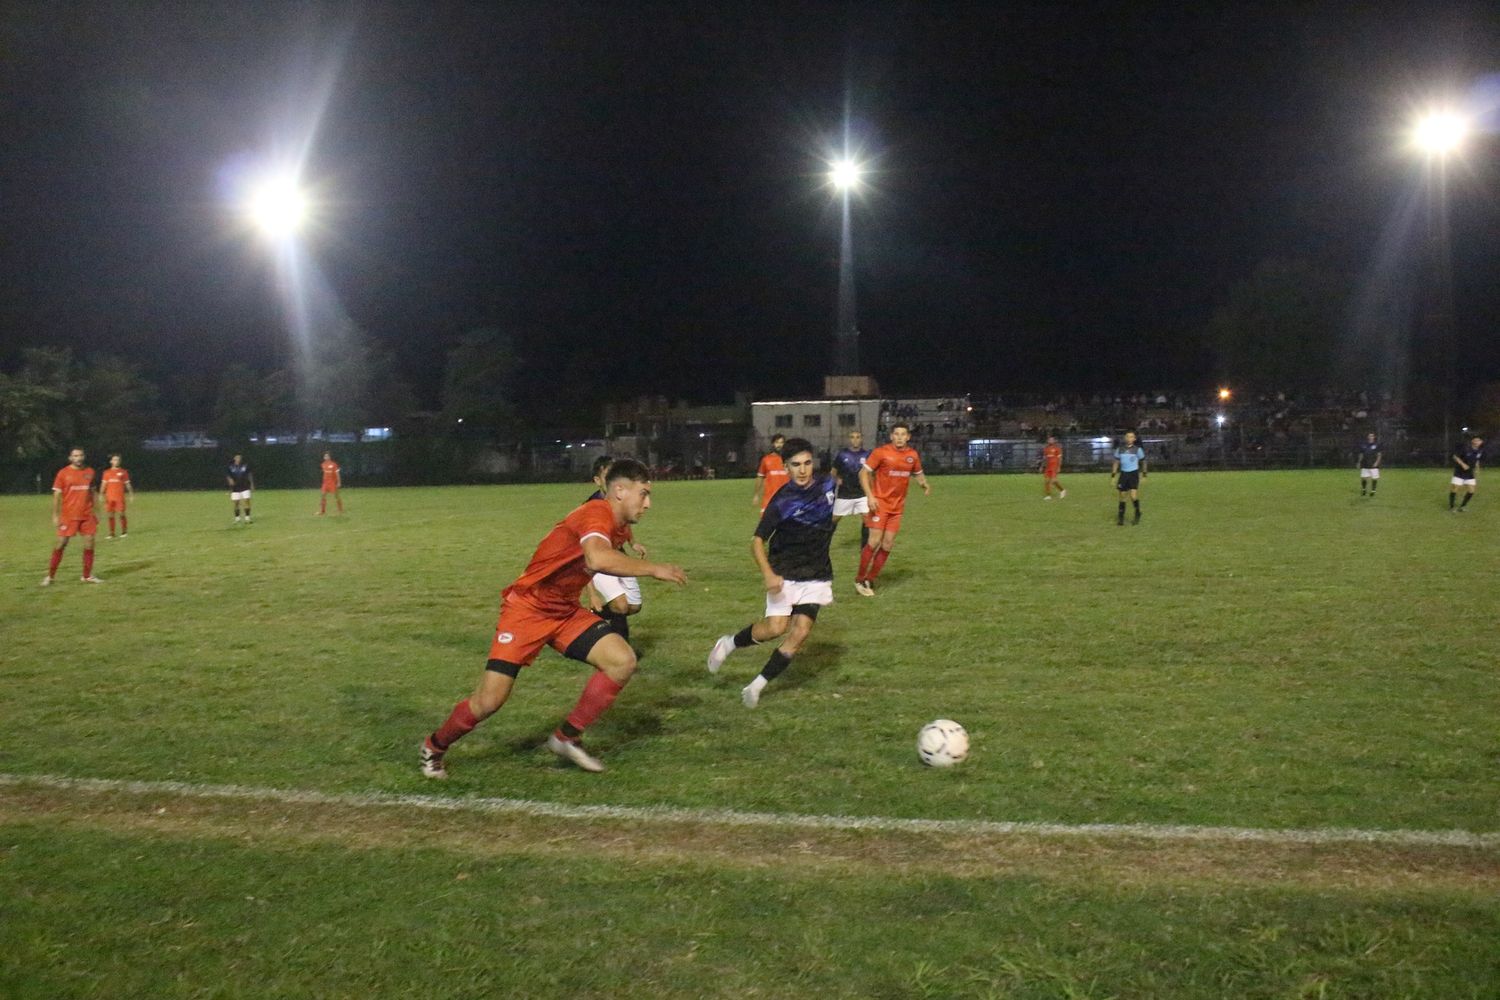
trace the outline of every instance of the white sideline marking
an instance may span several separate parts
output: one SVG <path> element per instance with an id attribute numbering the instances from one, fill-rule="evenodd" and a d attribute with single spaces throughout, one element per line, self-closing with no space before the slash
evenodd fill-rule
<path id="1" fill-rule="evenodd" d="M 378 793 L 332 793 L 247 786 L 78 778 L 0 773 L 0 786 L 31 786 L 98 793 L 163 794 L 199 799 L 265 800 L 271 802 L 366 808 L 403 808 L 442 811 L 513 814 L 581 820 L 599 819 L 753 827 L 773 827 L 976 835 L 1018 835 L 1174 841 L 1226 841 L 1318 845 L 1350 842 L 1402 846 L 1440 846 L 1491 849 L 1500 848 L 1500 832 L 1478 833 L 1461 830 L 1376 830 L 1341 828 L 1283 829 L 1144 824 L 1074 824 L 973 820 L 945 820 L 750 812 L 721 809 L 571 805 L 521 799 Z"/>

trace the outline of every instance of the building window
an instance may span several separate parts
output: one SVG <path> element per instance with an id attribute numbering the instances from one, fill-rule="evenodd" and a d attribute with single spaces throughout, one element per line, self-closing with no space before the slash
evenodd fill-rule
<path id="1" fill-rule="evenodd" d="M 838 416 L 838 426 L 842 428 L 853 428 L 857 426 L 857 414 L 853 413 L 840 413 Z"/>
<path id="2" fill-rule="evenodd" d="M 774 426 L 777 428 L 791 428 L 793 425 L 793 416 L 789 414 L 777 415 L 774 418 Z"/>
<path id="3" fill-rule="evenodd" d="M 808 414 L 803 416 L 803 426 L 807 428 L 815 428 L 821 426 L 821 415 L 813 414 Z"/>

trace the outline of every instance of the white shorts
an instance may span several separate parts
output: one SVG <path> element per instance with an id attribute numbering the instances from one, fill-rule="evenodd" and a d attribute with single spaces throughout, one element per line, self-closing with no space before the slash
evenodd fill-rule
<path id="1" fill-rule="evenodd" d="M 856 499 L 835 498 L 833 506 L 833 516 L 840 517 L 856 514 L 868 514 L 868 498 L 863 496 Z"/>
<path id="2" fill-rule="evenodd" d="M 803 604 L 826 605 L 834 603 L 831 580 L 801 581 L 785 580 L 780 591 L 767 594 L 765 617 L 789 617 L 794 606 Z"/>
<path id="3" fill-rule="evenodd" d="M 247 501 L 251 499 L 251 492 L 249 489 L 244 491 L 231 491 L 230 495 L 231 501 Z"/>
<path id="4" fill-rule="evenodd" d="M 1458 476 L 1454 476 L 1451 480 L 1451 485 L 1456 486 L 1461 486 L 1472 487 L 1476 486 L 1476 479 L 1472 478 L 1462 478 Z"/>
<path id="5" fill-rule="evenodd" d="M 642 597 L 638 579 L 634 577 L 621 577 L 597 572 L 592 579 L 592 583 L 606 605 L 622 595 L 626 596 L 629 605 L 637 607 L 642 606 Z"/>
<path id="6" fill-rule="evenodd" d="M 1360 479 L 1373 479 L 1378 480 L 1380 477 L 1380 468 L 1360 468 Z"/>

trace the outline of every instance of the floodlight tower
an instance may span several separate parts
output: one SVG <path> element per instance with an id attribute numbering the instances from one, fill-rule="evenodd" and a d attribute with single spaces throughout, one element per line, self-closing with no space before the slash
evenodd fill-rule
<path id="1" fill-rule="evenodd" d="M 1426 313 L 1427 322 L 1435 334 L 1442 365 L 1443 432 L 1445 447 L 1448 442 L 1451 423 L 1456 360 L 1454 321 L 1454 297 L 1450 223 L 1447 188 L 1449 163 L 1460 155 L 1472 129 L 1467 116 L 1451 110 L 1440 109 L 1427 112 L 1411 128 L 1411 145 L 1423 159 L 1432 277 L 1435 286 L 1432 305 Z"/>
<path id="2" fill-rule="evenodd" d="M 856 376 L 859 372 L 858 339 L 856 316 L 851 217 L 851 195 L 859 187 L 863 172 L 861 165 L 849 157 L 830 163 L 829 182 L 839 194 L 841 205 L 841 234 L 837 316 L 836 320 L 833 374 L 839 376 Z"/>

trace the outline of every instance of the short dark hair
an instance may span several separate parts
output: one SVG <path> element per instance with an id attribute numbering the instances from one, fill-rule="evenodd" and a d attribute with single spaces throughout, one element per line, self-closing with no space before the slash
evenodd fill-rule
<path id="1" fill-rule="evenodd" d="M 909 424 L 903 421 L 893 424 L 889 429 L 892 433 L 897 429 L 906 429 L 910 434 L 911 428 Z"/>
<path id="2" fill-rule="evenodd" d="M 608 455 L 601 455 L 596 458 L 592 464 L 591 473 L 591 478 L 596 478 L 602 472 L 614 463 L 614 459 Z"/>
<path id="3" fill-rule="evenodd" d="M 783 448 L 783 459 L 793 457 L 804 451 L 812 454 L 816 463 L 817 454 L 811 442 L 802 438 L 792 438 L 785 441 Z"/>
<path id="4" fill-rule="evenodd" d="M 773 443 L 779 439 L 785 442 L 787 437 L 783 434 L 778 432 L 773 434 L 770 440 Z"/>
<path id="5" fill-rule="evenodd" d="M 606 487 L 618 480 L 626 480 L 636 482 L 649 482 L 651 477 L 648 468 L 636 460 L 623 458 L 612 463 L 606 476 Z"/>

